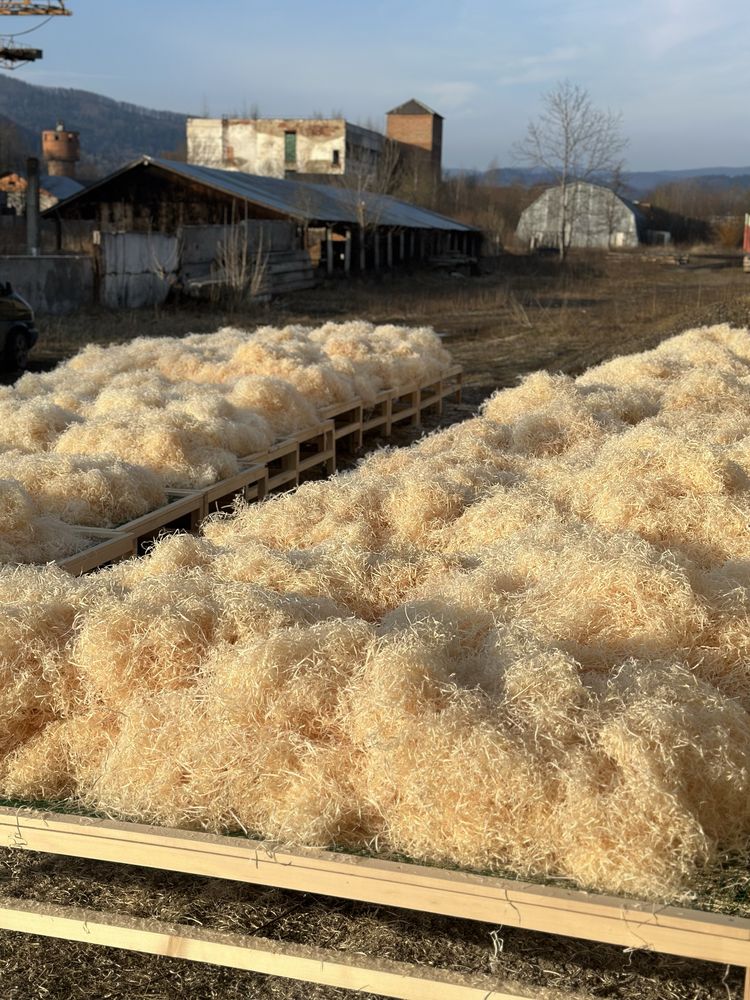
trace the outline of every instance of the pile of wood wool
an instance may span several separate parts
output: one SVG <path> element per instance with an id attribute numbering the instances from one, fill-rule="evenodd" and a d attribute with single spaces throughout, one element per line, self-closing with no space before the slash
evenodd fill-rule
<path id="1" fill-rule="evenodd" d="M 359 398 L 370 400 L 392 382 L 430 379 L 446 369 L 451 359 L 432 330 L 354 324 L 328 324 L 320 329 L 264 327 L 252 332 L 227 327 L 214 333 L 175 338 L 141 338 L 113 347 L 90 346 L 51 372 L 26 374 L 15 386 L 0 389 L 0 478 L 15 480 L 35 496 L 40 512 L 72 524 L 110 528 L 163 505 L 168 488 L 200 489 L 239 471 L 241 458 L 267 450 L 273 442 L 318 425 L 328 404 Z M 27 552 L 53 551 L 51 547 L 15 547 L 6 535 L 3 561 L 25 562 Z"/>
<path id="2" fill-rule="evenodd" d="M 750 824 L 750 332 L 721 327 L 690 331 L 647 353 L 606 363 L 577 379 L 537 374 L 491 398 L 480 416 L 402 450 L 378 452 L 353 471 L 212 521 L 201 538 L 177 537 L 160 542 L 149 556 L 67 584 L 49 569 L 29 571 L 23 586 L 40 595 L 37 617 L 19 617 L 15 633 L 30 641 L 0 648 L 11 699 L 0 766 L 0 793 L 30 801 L 65 797 L 121 817 L 216 830 L 242 830 L 291 843 L 350 845 L 468 867 L 564 877 L 597 889 L 668 899 L 688 891 L 698 869 L 728 851 L 747 851 Z M 13 571 L 0 572 L 0 590 L 12 603 Z"/>

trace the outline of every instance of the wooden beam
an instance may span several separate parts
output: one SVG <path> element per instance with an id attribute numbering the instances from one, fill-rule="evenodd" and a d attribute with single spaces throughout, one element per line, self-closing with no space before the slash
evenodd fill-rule
<path id="1" fill-rule="evenodd" d="M 486 977 L 471 977 L 432 968 L 374 959 L 359 955 L 252 937 L 213 932 L 200 928 L 80 909 L 9 900 L 0 902 L 0 928 L 7 930 L 186 960 L 408 1000 L 433 1000 L 438 996 L 443 1000 L 531 1000 L 533 993 L 493 982 Z"/>
<path id="2" fill-rule="evenodd" d="M 333 248 L 332 231 L 329 227 L 326 231 L 326 268 L 329 278 L 333 273 L 334 265 Z"/>
<path id="3" fill-rule="evenodd" d="M 10 847 L 216 877 L 494 923 L 599 942 L 746 967 L 750 966 L 750 919 L 735 917 L 580 891 L 366 857 L 300 848 L 294 850 L 248 839 L 2 807 L 0 811 L 0 842 Z"/>
<path id="4" fill-rule="evenodd" d="M 349 276 L 351 269 L 352 243 L 352 233 L 350 229 L 347 229 L 344 250 L 344 270 L 347 277 Z"/>

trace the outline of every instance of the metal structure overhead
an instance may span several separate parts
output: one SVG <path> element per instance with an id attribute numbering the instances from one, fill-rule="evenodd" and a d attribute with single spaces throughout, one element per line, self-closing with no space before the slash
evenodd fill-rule
<path id="1" fill-rule="evenodd" d="M 0 16 L 25 16 L 50 18 L 54 16 L 70 16 L 73 12 L 66 7 L 66 0 L 55 0 L 45 3 L 34 0 L 0 0 Z M 15 36 L 0 38 L 0 67 L 8 69 L 15 69 L 24 64 L 38 60 L 44 56 L 42 50 L 24 45 L 20 45 L 15 42 Z M 32 28 L 27 31 L 19 32 L 19 36 L 28 34 L 37 29 Z"/>
<path id="2" fill-rule="evenodd" d="M 0 38 L 0 67 L 14 69 L 21 65 L 41 59 L 44 56 L 42 50 L 25 46 L 20 46 L 13 44 L 13 40 Z"/>
<path id="3" fill-rule="evenodd" d="M 53 2 L 44 3 L 33 0 L 0 0 L 0 15 L 17 16 L 28 16 L 45 17 L 62 15 L 69 16 L 73 13 L 66 6 L 66 0 L 53 0 Z"/>

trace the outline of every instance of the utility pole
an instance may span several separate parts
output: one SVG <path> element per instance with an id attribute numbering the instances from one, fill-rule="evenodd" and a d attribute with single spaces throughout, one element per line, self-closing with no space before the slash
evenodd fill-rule
<path id="1" fill-rule="evenodd" d="M 55 0 L 45 3 L 34 0 L 0 0 L 0 16 L 24 16 L 49 18 L 55 16 L 70 16 L 73 12 L 66 7 L 66 0 Z M 41 59 L 43 55 L 42 49 L 16 44 L 14 35 L 6 38 L 0 38 L 0 64 L 3 68 L 14 69 L 21 65 Z"/>

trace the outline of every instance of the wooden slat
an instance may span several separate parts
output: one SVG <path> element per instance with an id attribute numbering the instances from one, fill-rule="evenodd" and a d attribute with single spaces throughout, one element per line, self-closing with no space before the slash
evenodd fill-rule
<path id="1" fill-rule="evenodd" d="M 333 420 L 328 420 L 313 431 L 298 436 L 300 449 L 298 470 L 302 473 L 311 469 L 323 465 L 329 474 L 335 472 L 335 451 L 334 424 Z M 311 453 L 304 453 L 304 448 L 312 449 Z"/>
<path id="2" fill-rule="evenodd" d="M 391 433 L 391 417 L 392 399 L 394 394 L 392 389 L 386 389 L 377 394 L 371 407 L 363 405 L 363 433 L 368 433 L 373 430 L 379 430 L 383 436 L 389 437 Z"/>
<path id="3" fill-rule="evenodd" d="M 394 391 L 391 402 L 391 425 L 408 419 L 411 425 L 418 426 L 420 422 L 420 390 L 418 386 L 408 388 L 399 388 Z"/>
<path id="4" fill-rule="evenodd" d="M 88 537 L 100 539 L 96 544 L 71 556 L 57 560 L 57 565 L 72 575 L 79 575 L 98 568 L 111 562 L 135 555 L 135 543 L 132 537 L 125 532 L 112 530 L 81 527 L 75 529 Z"/>
<path id="5" fill-rule="evenodd" d="M 36 851 L 124 863 L 266 885 L 482 921 L 635 948 L 736 965 L 750 966 L 750 920 L 614 897 L 416 865 L 308 849 L 291 850 L 245 839 L 2 807 L 0 811 L 0 844 Z"/>
<path id="6" fill-rule="evenodd" d="M 236 474 L 214 484 L 203 492 L 204 507 L 203 512 L 204 517 L 218 510 L 225 509 L 231 505 L 236 496 L 241 496 L 245 499 L 255 498 L 262 498 L 265 492 L 265 485 L 267 477 L 267 466 L 263 464 L 255 464 L 244 467 Z"/>
<path id="7" fill-rule="evenodd" d="M 169 503 L 151 512 L 118 527 L 118 530 L 131 536 L 137 543 L 156 535 L 161 529 L 168 529 L 171 524 L 184 518 L 190 518 L 190 530 L 196 530 L 203 514 L 204 507 L 203 492 L 198 490 L 170 490 L 169 493 L 173 498 Z"/>
<path id="8" fill-rule="evenodd" d="M 432 968 L 374 959 L 330 950 L 253 937 L 214 932 L 200 928 L 79 909 L 7 900 L 0 902 L 0 928 L 8 930 L 198 962 L 408 1000 L 513 1000 L 531 1000 L 535 994 L 519 988 L 502 986 L 486 977 L 471 977 Z M 560 993 L 548 994 L 553 997 L 563 997 Z"/>
<path id="9" fill-rule="evenodd" d="M 299 443 L 296 437 L 281 440 L 265 451 L 252 454 L 241 459 L 243 463 L 251 465 L 263 464 L 267 467 L 268 475 L 266 486 L 267 491 L 275 490 L 283 487 L 292 488 L 298 484 L 299 476 Z"/>

